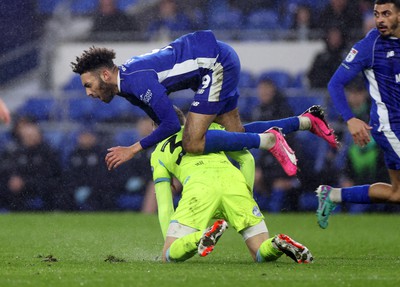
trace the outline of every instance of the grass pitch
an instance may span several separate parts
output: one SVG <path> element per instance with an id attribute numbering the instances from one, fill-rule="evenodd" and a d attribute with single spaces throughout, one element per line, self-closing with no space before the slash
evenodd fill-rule
<path id="1" fill-rule="evenodd" d="M 400 286 L 400 216 L 396 214 L 373 214 L 355 215 L 335 214 L 330 220 L 330 226 L 324 231 L 317 226 L 314 214 L 266 214 L 266 220 L 271 234 L 284 233 L 305 244 L 313 253 L 315 260 L 313 264 L 297 264 L 284 256 L 274 263 L 257 264 L 253 262 L 240 236 L 231 227 L 222 237 L 212 254 L 205 258 L 195 257 L 183 263 L 173 264 L 166 264 L 159 262 L 163 241 L 156 215 L 147 215 L 131 213 L 83 213 L 75 214 L 53 213 L 42 214 L 0 214 L 0 286 L 165 286 L 285 286 L 375 286 Z"/>

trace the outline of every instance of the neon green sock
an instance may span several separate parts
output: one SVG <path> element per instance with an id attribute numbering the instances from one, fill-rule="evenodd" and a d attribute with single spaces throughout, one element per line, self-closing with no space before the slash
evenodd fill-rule
<path id="1" fill-rule="evenodd" d="M 257 252 L 256 258 L 257 262 L 269 261 L 273 261 L 277 260 L 281 255 L 282 257 L 283 252 L 278 249 L 272 244 L 272 239 L 274 238 L 270 238 L 268 239 L 262 243 L 258 251 Z"/>
<path id="2" fill-rule="evenodd" d="M 184 261 L 194 256 L 197 252 L 198 247 L 198 243 L 203 235 L 203 231 L 199 231 L 192 233 L 178 239 L 173 242 L 169 248 L 166 253 L 168 261 Z"/>

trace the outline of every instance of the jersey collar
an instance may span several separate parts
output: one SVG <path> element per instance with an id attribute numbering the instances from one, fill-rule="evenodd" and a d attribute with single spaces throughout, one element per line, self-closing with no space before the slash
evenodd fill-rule
<path id="1" fill-rule="evenodd" d="M 120 83 L 121 79 L 120 81 L 120 71 L 118 68 L 117 82 L 118 88 L 118 92 L 121 92 Z"/>

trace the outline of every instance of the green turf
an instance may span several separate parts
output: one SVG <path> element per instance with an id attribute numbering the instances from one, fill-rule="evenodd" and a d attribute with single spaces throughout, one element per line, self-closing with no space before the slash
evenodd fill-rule
<path id="1" fill-rule="evenodd" d="M 308 246 L 315 258 L 314 264 L 296 264 L 284 256 L 276 262 L 260 264 L 253 263 L 240 236 L 230 229 L 222 237 L 213 253 L 205 258 L 196 257 L 180 264 L 164 264 L 160 262 L 159 257 L 163 242 L 156 216 L 130 213 L 89 213 L 75 214 L 50 213 L 46 214 L 0 214 L 0 286 L 164 286 L 279 286 L 378 286 L 400 286 L 400 230 L 399 226 L 400 218 L 398 214 L 376 215 L 353 215 L 336 214 L 331 219 L 329 228 L 323 231 L 317 226 L 314 214 L 291 214 L 265 215 L 271 234 L 285 233 Z"/>

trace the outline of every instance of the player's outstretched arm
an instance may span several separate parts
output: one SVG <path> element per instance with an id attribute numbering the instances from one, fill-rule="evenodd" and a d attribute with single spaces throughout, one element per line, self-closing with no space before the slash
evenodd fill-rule
<path id="1" fill-rule="evenodd" d="M 157 198 L 158 217 L 164 240 L 165 240 L 167 231 L 170 223 L 172 214 L 174 213 L 173 198 L 171 187 L 171 183 L 168 181 L 161 182 L 157 182 L 155 185 L 156 198 Z"/>

